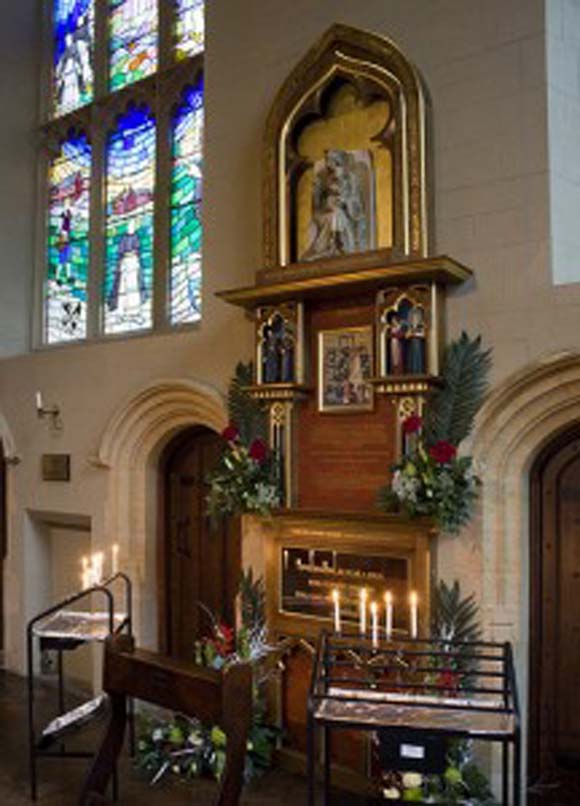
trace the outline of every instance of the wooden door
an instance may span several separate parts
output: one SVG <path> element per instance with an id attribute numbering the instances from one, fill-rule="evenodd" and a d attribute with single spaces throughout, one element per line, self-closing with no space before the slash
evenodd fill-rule
<path id="1" fill-rule="evenodd" d="M 3 602 L 4 597 L 3 586 L 3 576 L 4 562 L 7 551 L 7 507 L 6 484 L 6 462 L 2 442 L 0 439 L 0 652 L 4 647 L 4 625 Z"/>
<path id="2" fill-rule="evenodd" d="M 561 782 L 560 798 L 567 791 L 578 794 L 580 781 L 580 578 L 580 435 L 576 434 L 561 437 L 543 454 L 532 475 L 532 596 L 530 737 L 531 743 L 531 767 L 536 780 Z"/>
<path id="3" fill-rule="evenodd" d="M 211 621 L 207 610 L 231 625 L 233 618 L 233 604 L 239 580 L 240 568 L 240 535 L 227 522 L 217 527 L 211 524 L 207 512 L 206 498 L 208 493 L 207 476 L 214 468 L 223 446 L 221 438 L 209 429 L 195 428 L 180 436 L 166 451 L 162 461 L 162 533 L 161 538 L 165 576 L 162 602 L 165 630 L 162 641 L 165 651 L 178 658 L 192 660 L 195 640 L 210 633 Z"/>

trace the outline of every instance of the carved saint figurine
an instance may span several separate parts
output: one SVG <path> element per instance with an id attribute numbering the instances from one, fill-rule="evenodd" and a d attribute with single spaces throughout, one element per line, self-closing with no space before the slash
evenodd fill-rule
<path id="1" fill-rule="evenodd" d="M 371 218 L 369 214 L 372 208 L 372 171 L 369 152 L 330 150 L 325 152 L 324 160 L 316 161 L 312 203 L 311 240 L 301 257 L 304 260 L 315 260 L 367 250 L 375 245 L 371 242 Z"/>
<path id="2" fill-rule="evenodd" d="M 407 326 L 400 318 L 397 314 L 393 314 L 390 320 L 387 331 L 387 370 L 389 374 L 396 375 L 402 375 L 405 371 L 405 342 Z"/>
<path id="3" fill-rule="evenodd" d="M 409 327 L 407 333 L 406 370 L 408 374 L 424 374 L 426 371 L 426 334 L 424 316 L 424 311 L 422 307 L 415 305 L 410 310 L 408 316 Z"/>

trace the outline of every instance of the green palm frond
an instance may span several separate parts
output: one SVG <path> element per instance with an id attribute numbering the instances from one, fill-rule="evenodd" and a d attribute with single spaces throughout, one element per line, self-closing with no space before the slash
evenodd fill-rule
<path id="1" fill-rule="evenodd" d="M 241 440 L 248 445 L 256 438 L 265 439 L 267 434 L 267 417 L 262 405 L 248 394 L 247 389 L 253 382 L 253 366 L 252 361 L 246 364 L 239 362 L 236 367 L 234 375 L 230 382 L 228 393 L 228 410 L 230 422 L 236 425 L 240 433 Z"/>
<path id="2" fill-rule="evenodd" d="M 433 636 L 442 640 L 448 640 L 462 642 L 480 640 L 482 633 L 479 618 L 479 609 L 474 595 L 462 598 L 459 582 L 457 580 L 449 587 L 442 579 L 434 591 L 432 606 L 432 632 Z"/>
<path id="3" fill-rule="evenodd" d="M 428 405 L 425 419 L 424 438 L 427 444 L 435 444 L 440 439 L 457 446 L 468 436 L 473 427 L 475 417 L 481 405 L 488 386 L 488 378 L 491 367 L 491 350 L 482 349 L 480 336 L 472 340 L 464 331 L 458 340 L 451 343 L 446 350 L 442 372 L 443 386 L 434 393 Z"/>

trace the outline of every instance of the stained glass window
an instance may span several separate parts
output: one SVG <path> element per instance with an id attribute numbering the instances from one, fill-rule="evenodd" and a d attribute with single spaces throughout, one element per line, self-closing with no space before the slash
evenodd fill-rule
<path id="1" fill-rule="evenodd" d="M 54 0 L 53 13 L 53 52 L 54 56 L 53 75 L 53 102 L 55 115 L 62 115 L 88 103 L 93 100 L 93 82 L 94 6 L 93 0 Z"/>
<path id="2" fill-rule="evenodd" d="M 176 0 L 176 51 L 178 59 L 188 58 L 204 50 L 205 10 L 205 0 Z"/>
<path id="3" fill-rule="evenodd" d="M 152 74 L 157 68 L 157 0 L 109 0 L 110 18 L 110 88 L 114 91 Z"/>
<path id="4" fill-rule="evenodd" d="M 106 260 L 104 284 L 104 327 L 106 333 L 126 332 L 152 327 L 154 182 L 155 172 L 155 121 L 149 109 L 145 105 L 137 107 L 133 105 L 118 119 L 116 129 L 109 135 L 107 150 L 107 187 Z"/>
<path id="5" fill-rule="evenodd" d="M 177 109 L 174 118 L 172 179 L 171 198 L 171 266 L 169 286 L 170 316 L 172 324 L 196 321 L 201 316 L 201 285 L 202 229 L 201 215 L 202 189 L 203 123 L 203 87 L 201 83 L 194 87 L 184 89 L 182 102 Z"/>
<path id="6" fill-rule="evenodd" d="M 87 281 L 89 254 L 89 206 L 91 159 L 91 148 L 84 134 L 71 131 L 51 161 L 49 170 L 48 259 L 48 272 L 45 294 L 45 339 L 49 344 L 82 338 L 86 337 Z"/>

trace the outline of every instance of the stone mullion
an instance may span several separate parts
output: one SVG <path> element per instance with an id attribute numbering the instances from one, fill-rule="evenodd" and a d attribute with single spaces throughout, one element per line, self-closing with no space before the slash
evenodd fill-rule
<path id="1" fill-rule="evenodd" d="M 103 296 L 102 292 L 105 270 L 105 230 L 106 222 L 105 199 L 106 149 L 107 131 L 102 119 L 103 117 L 101 110 L 96 110 L 96 116 L 100 120 L 93 127 L 91 142 L 92 146 L 92 162 L 90 208 L 90 251 L 88 291 L 87 335 L 90 339 L 103 335 Z"/>
<path id="2" fill-rule="evenodd" d="M 95 82 L 95 99 L 103 99 L 108 93 L 108 55 L 109 41 L 108 10 L 109 0 L 96 0 L 95 5 L 95 43 L 94 60 Z"/>
<path id="3" fill-rule="evenodd" d="M 168 103 L 160 103 L 162 94 L 160 87 L 158 92 L 156 142 L 155 211 L 154 216 L 154 248 L 153 321 L 155 329 L 165 327 L 169 321 L 168 301 L 168 290 L 170 265 L 170 211 L 171 171 L 171 133 L 170 129 L 171 117 L 170 109 Z"/>
<path id="4" fill-rule="evenodd" d="M 159 50 L 158 63 L 158 69 L 161 71 L 171 66 L 174 62 L 174 39 L 176 8 L 176 3 L 172 0 L 159 0 L 159 16 L 158 20 L 159 24 L 158 46 Z"/>

